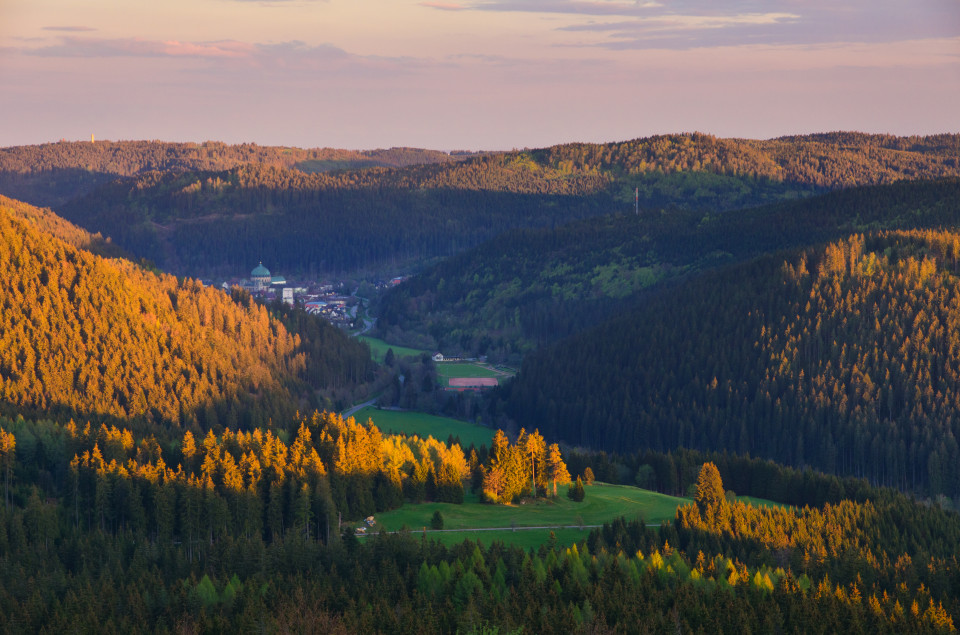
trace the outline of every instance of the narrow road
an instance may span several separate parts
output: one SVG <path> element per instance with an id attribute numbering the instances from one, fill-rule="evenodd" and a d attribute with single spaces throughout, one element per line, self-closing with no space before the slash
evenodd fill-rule
<path id="1" fill-rule="evenodd" d="M 351 416 L 358 411 L 364 408 L 369 406 L 373 406 L 376 402 L 376 398 L 375 398 L 354 406 L 342 412 L 341 416 L 345 419 Z"/>

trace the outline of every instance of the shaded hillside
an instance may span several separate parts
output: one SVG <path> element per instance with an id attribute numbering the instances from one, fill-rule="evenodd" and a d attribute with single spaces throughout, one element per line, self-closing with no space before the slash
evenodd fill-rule
<path id="1" fill-rule="evenodd" d="M 445 260 L 389 291 L 379 303 L 378 335 L 394 342 L 440 349 L 450 354 L 486 355 L 506 360 L 602 321 L 617 311 L 638 301 L 640 293 L 657 283 L 770 251 L 832 240 L 866 228 L 956 227 L 960 221 L 960 179 L 939 181 L 904 181 L 889 185 L 853 188 L 799 201 L 713 215 L 681 210 L 602 217 L 576 222 L 551 230 L 516 230 L 505 233 L 479 247 Z"/>
<path id="2" fill-rule="evenodd" d="M 109 239 L 103 237 L 100 233 L 93 234 L 65 220 L 48 209 L 41 209 L 20 201 L 0 196 L 0 207 L 15 218 L 27 221 L 41 231 L 56 237 L 74 247 L 88 251 L 94 254 L 106 257 L 122 257 L 127 255 Z"/>
<path id="3" fill-rule="evenodd" d="M 464 166 L 463 181 L 475 184 L 468 189 L 451 185 L 451 173 L 432 166 L 402 170 L 371 169 L 358 172 L 307 175 L 298 171 L 250 165 L 221 173 L 150 173 L 106 185 L 89 196 L 60 208 L 65 217 L 80 225 L 102 231 L 136 255 L 152 260 L 166 270 L 180 273 L 236 275 L 260 260 L 289 275 L 295 273 L 342 272 L 375 267 L 392 269 L 415 262 L 456 253 L 512 227 L 550 225 L 597 214 L 611 207 L 611 197 L 603 191 L 592 195 L 594 177 L 559 181 L 539 193 L 540 182 L 505 166 L 485 168 L 479 164 Z"/>
<path id="4" fill-rule="evenodd" d="M 76 248 L 40 229 L 24 214 L 0 205 L 0 274 L 8 281 L 0 291 L 0 399 L 10 408 L 60 415 L 129 418 L 139 421 L 211 427 L 228 423 L 245 427 L 264 424 L 269 417 L 294 412 L 302 399 L 311 404 L 313 388 L 353 385 L 368 379 L 374 368 L 367 349 L 337 332 L 330 334 L 331 346 L 320 350 L 286 329 L 262 307 L 242 297 L 239 303 L 216 289 L 204 288 L 194 281 L 155 275 L 123 260 L 107 260 Z M 319 374 L 317 355 L 331 354 L 332 360 L 323 360 L 328 372 Z M 34 218 L 49 221 L 50 215 L 37 209 Z"/>
<path id="5" fill-rule="evenodd" d="M 301 169 L 306 172 L 316 172 L 373 167 L 400 167 L 425 163 L 453 161 L 457 158 L 442 152 L 409 148 L 393 148 L 386 150 L 357 151 L 333 149 L 309 149 L 263 146 L 255 144 L 228 145 L 221 142 L 175 143 L 155 141 L 99 141 L 95 142 L 63 142 L 29 146 L 0 148 L 0 193 L 38 205 L 58 206 L 120 176 L 133 176 L 147 171 L 224 170 L 250 163 Z"/>
<path id="6" fill-rule="evenodd" d="M 895 232 L 849 239 L 786 258 L 769 256 L 710 275 L 658 294 L 640 308 L 527 357 L 517 381 L 505 390 L 509 413 L 522 425 L 574 444 L 606 449 L 671 448 L 725 449 L 869 479 L 874 482 L 932 494 L 960 495 L 957 439 L 960 435 L 960 285 L 957 275 L 960 235 L 952 233 Z"/>
<path id="7" fill-rule="evenodd" d="M 74 222 L 110 237 L 137 256 L 152 259 L 166 270 L 195 275 L 247 271 L 253 258 L 287 272 L 336 272 L 375 268 L 391 270 L 460 252 L 513 227 L 551 227 L 581 218 L 633 210 L 635 194 L 643 211 L 660 208 L 715 212 L 804 197 L 833 188 L 891 182 L 906 178 L 960 176 L 959 136 L 904 138 L 843 134 L 764 141 L 718 139 L 706 134 L 660 136 L 614 144 L 573 144 L 540 150 L 496 154 L 396 169 L 375 168 L 309 175 L 271 161 L 199 172 L 158 165 L 151 171 L 105 185 L 56 209 Z"/>

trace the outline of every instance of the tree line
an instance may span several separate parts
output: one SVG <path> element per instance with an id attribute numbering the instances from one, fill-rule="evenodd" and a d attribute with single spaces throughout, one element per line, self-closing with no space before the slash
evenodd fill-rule
<path id="1" fill-rule="evenodd" d="M 524 353 L 584 329 L 644 301 L 650 289 L 700 272 L 773 251 L 804 246 L 845 237 L 853 227 L 889 228 L 956 227 L 960 219 L 960 180 L 948 179 L 936 181 L 907 181 L 888 185 L 853 188 L 806 199 L 720 214 L 686 210 L 603 216 L 552 228 L 509 230 L 478 247 L 441 261 L 387 292 L 376 305 L 378 336 L 395 343 L 518 362 Z"/>
<path id="2" fill-rule="evenodd" d="M 550 541 L 532 550 L 467 541 L 450 547 L 407 533 L 325 541 L 312 513 L 329 514 L 330 495 L 319 482 L 371 470 L 377 432 L 326 413 L 303 418 L 291 444 L 269 431 L 210 434 L 201 440 L 184 435 L 177 453 L 158 452 L 149 438 L 135 439 L 128 430 L 2 421 L 31 455 L 14 460 L 15 495 L 0 510 L 0 624 L 6 629 L 112 628 L 134 632 L 261 629 L 284 632 L 320 627 L 327 632 L 516 632 L 615 632 L 628 628 L 655 630 L 794 630 L 806 632 L 952 632 L 960 607 L 955 589 L 960 576 L 955 548 L 960 532 L 960 517 L 937 506 L 925 506 L 892 491 L 859 502 L 844 500 L 814 508 L 752 506 L 730 501 L 718 468 L 712 462 L 689 464 L 696 484 L 692 503 L 680 508 L 674 521 L 653 529 L 640 520 L 617 519 L 568 548 Z M 48 490 L 37 478 L 37 439 L 61 439 L 64 451 L 78 450 L 65 479 Z M 243 503 L 259 499 L 258 488 L 275 491 L 277 479 L 296 484 L 276 500 L 266 494 L 266 533 L 243 523 Z M 381 459 L 403 447 L 414 449 L 420 440 L 379 438 Z M 144 521 L 119 514 L 142 491 Z M 183 462 L 175 471 L 161 463 L 163 456 Z M 270 531 L 274 513 L 281 531 Z M 313 482 L 323 494 L 313 500 Z"/>
<path id="3" fill-rule="evenodd" d="M 795 466 L 811 465 L 826 472 L 864 477 L 872 482 L 930 495 L 957 496 L 960 491 L 956 462 L 958 433 L 955 425 L 958 379 L 956 306 L 960 299 L 956 273 L 959 238 L 952 232 L 900 231 L 861 235 L 784 257 L 769 256 L 694 280 L 688 284 L 652 297 L 647 304 L 610 322 L 526 357 L 517 381 L 503 390 L 507 410 L 521 426 L 537 427 L 550 437 L 593 448 L 720 449 L 769 458 Z"/>
<path id="4" fill-rule="evenodd" d="M 371 267 L 395 270 L 419 260 L 451 256 L 513 227 L 550 227 L 577 219 L 632 209 L 635 191 L 644 209 L 681 209 L 716 212 L 808 196 L 825 190 L 913 178 L 940 178 L 960 175 L 954 137 L 907 139 L 860 136 L 829 138 L 794 138 L 766 142 L 722 139 L 696 134 L 659 136 L 617 144 L 576 144 L 532 151 L 490 154 L 396 168 L 369 168 L 311 173 L 265 155 L 259 161 L 219 165 L 155 165 L 120 180 L 101 183 L 57 204 L 57 211 L 86 228 L 103 233 L 139 258 L 149 258 L 168 271 L 211 273 L 245 270 L 251 252 L 289 271 L 350 271 Z"/>
<path id="5" fill-rule="evenodd" d="M 263 425 L 272 417 L 292 416 L 302 399 L 304 407 L 316 403 L 316 391 L 340 389 L 343 396 L 374 379 L 375 366 L 366 347 L 314 318 L 287 312 L 284 319 L 290 328 L 244 294 L 231 296 L 193 281 L 150 272 L 125 260 L 102 258 L 63 242 L 7 208 L 0 208 L 0 273 L 7 281 L 0 292 L 0 396 L 6 408 L 65 416 L 131 419 L 152 425 L 174 425 L 204 429 L 225 427 L 249 429 Z"/>

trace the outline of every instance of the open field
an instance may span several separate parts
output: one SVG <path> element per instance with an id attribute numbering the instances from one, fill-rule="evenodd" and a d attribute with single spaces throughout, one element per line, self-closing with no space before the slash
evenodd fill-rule
<path id="1" fill-rule="evenodd" d="M 390 531 L 399 530 L 406 526 L 413 531 L 428 527 L 433 513 L 439 509 L 444 518 L 444 529 L 468 529 L 490 527 L 547 527 L 575 525 L 599 525 L 621 516 L 631 519 L 642 517 L 648 524 L 674 519 L 676 507 L 690 501 L 628 486 L 595 484 L 586 487 L 586 499 L 580 504 L 565 498 L 566 487 L 558 488 L 559 497 L 555 500 L 545 500 L 519 505 L 480 505 L 476 495 L 468 494 L 464 504 L 438 503 L 407 504 L 398 509 L 376 515 L 378 526 Z M 476 532 L 487 539 L 494 539 L 486 532 Z M 545 530 L 543 536 L 549 536 L 549 530 Z"/>
<path id="2" fill-rule="evenodd" d="M 452 377 L 474 378 L 483 377 L 491 377 L 504 378 L 508 375 L 497 371 L 484 364 L 468 362 L 439 362 L 435 364 L 436 371 L 438 376 L 444 379 L 448 379 Z"/>
<path id="3" fill-rule="evenodd" d="M 451 434 L 459 437 L 464 447 L 469 447 L 471 443 L 478 447 L 483 444 L 489 447 L 495 430 L 481 426 L 465 422 L 418 412 L 406 411 L 379 410 L 373 407 L 366 407 L 353 414 L 357 421 L 366 422 L 368 418 L 373 419 L 375 425 L 384 433 L 404 433 L 408 435 L 415 434 L 423 438 L 430 436 L 445 442 Z"/>
<path id="4" fill-rule="evenodd" d="M 467 494 L 464 505 L 445 503 L 406 504 L 403 508 L 376 514 L 377 524 L 370 532 L 408 530 L 414 535 L 420 535 L 425 528 L 428 540 L 437 540 L 446 545 L 459 544 L 466 540 L 478 541 L 487 546 L 497 541 L 527 549 L 549 542 L 551 530 L 558 545 L 567 546 L 584 539 L 593 528 L 623 515 L 628 520 L 641 517 L 648 525 L 673 520 L 677 506 L 690 503 L 690 499 L 673 497 L 633 487 L 598 483 L 586 488 L 587 496 L 583 503 L 575 503 L 565 498 L 566 486 L 558 500 L 508 506 L 484 505 L 479 503 L 477 495 Z M 437 509 L 444 516 L 444 531 L 430 531 L 430 520 Z M 750 497 L 737 497 L 754 505 L 779 505 L 771 501 Z"/>
<path id="5" fill-rule="evenodd" d="M 399 358 L 404 357 L 418 356 L 424 353 L 429 353 L 428 351 L 392 345 L 387 343 L 382 340 L 364 335 L 360 335 L 357 339 L 366 343 L 370 346 L 373 358 L 379 363 L 383 363 L 387 352 L 391 347 L 394 351 L 394 355 Z"/>
<path id="6" fill-rule="evenodd" d="M 459 544 L 467 540 L 478 541 L 487 547 L 497 541 L 527 549 L 535 549 L 550 540 L 550 532 L 553 531 L 556 543 L 561 546 L 569 546 L 586 538 L 592 529 L 588 528 L 580 529 L 575 528 L 574 529 L 548 529 L 477 531 L 435 532 L 427 531 L 426 536 L 428 540 L 436 540 L 447 546 Z M 422 535 L 422 527 L 411 531 L 411 535 L 418 537 Z"/>

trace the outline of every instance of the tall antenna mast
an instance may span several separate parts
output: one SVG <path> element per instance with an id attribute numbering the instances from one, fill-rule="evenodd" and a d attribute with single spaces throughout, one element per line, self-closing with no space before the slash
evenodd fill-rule
<path id="1" fill-rule="evenodd" d="M 639 213 L 639 189 L 637 186 L 635 189 L 635 214 L 638 215 Z"/>

